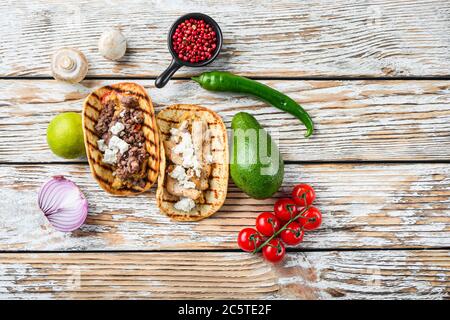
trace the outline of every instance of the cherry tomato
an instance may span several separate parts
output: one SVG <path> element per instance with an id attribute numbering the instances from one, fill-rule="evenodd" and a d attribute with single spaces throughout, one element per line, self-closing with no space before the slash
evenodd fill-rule
<path id="1" fill-rule="evenodd" d="M 262 243 L 262 238 L 261 236 L 255 229 L 251 228 L 244 228 L 239 232 L 237 241 L 240 248 L 244 251 L 251 252 L 261 245 Z"/>
<path id="2" fill-rule="evenodd" d="M 281 230 L 280 236 L 283 242 L 287 245 L 296 245 L 303 241 L 304 232 L 301 227 L 299 223 L 295 222 L 291 222 L 282 232 Z"/>
<path id="3" fill-rule="evenodd" d="M 285 248 L 282 242 L 278 239 L 272 239 L 267 245 L 263 247 L 262 252 L 264 257 L 267 261 L 274 262 L 278 262 L 282 260 L 285 255 Z"/>
<path id="4" fill-rule="evenodd" d="M 298 214 L 298 210 L 297 209 L 296 204 L 293 199 L 287 198 L 281 198 L 275 203 L 274 208 L 274 212 L 278 219 L 282 222 L 287 222 Z"/>
<path id="5" fill-rule="evenodd" d="M 312 204 L 316 197 L 314 189 L 310 186 L 306 184 L 300 184 L 295 186 L 292 192 L 292 197 L 295 202 L 298 206 L 304 207 L 309 206 Z M 305 200 L 303 197 L 305 197 L 306 196 Z"/>
<path id="6" fill-rule="evenodd" d="M 322 220 L 322 216 L 320 211 L 315 207 L 310 207 L 298 220 L 298 222 L 303 229 L 306 230 L 313 230 L 318 228 L 321 224 Z"/>
<path id="7" fill-rule="evenodd" d="M 272 236 L 275 232 L 279 230 L 280 226 L 280 222 L 278 218 L 272 213 L 268 212 L 263 212 L 257 217 L 256 222 L 256 228 L 260 234 L 261 234 L 268 237 Z"/>

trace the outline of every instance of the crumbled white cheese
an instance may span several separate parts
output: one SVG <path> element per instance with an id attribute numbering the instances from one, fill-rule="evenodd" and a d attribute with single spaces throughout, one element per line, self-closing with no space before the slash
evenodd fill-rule
<path id="1" fill-rule="evenodd" d="M 118 149 L 121 154 L 123 154 L 128 150 L 129 146 L 125 141 L 116 136 L 112 136 L 110 139 L 109 143 L 108 145 L 109 149 Z"/>
<path id="2" fill-rule="evenodd" d="M 191 181 L 189 181 L 190 176 L 187 175 L 185 169 L 182 167 L 177 165 L 174 169 L 169 175 L 173 178 L 177 180 L 182 188 L 190 189 L 194 189 L 195 187 L 195 183 Z"/>
<path id="3" fill-rule="evenodd" d="M 115 123 L 110 129 L 110 130 L 113 135 L 117 135 L 122 131 L 123 131 L 125 127 L 124 126 L 121 122 L 120 123 L 119 121 Z"/>
<path id="4" fill-rule="evenodd" d="M 180 182 L 180 186 L 183 188 L 188 189 L 195 189 L 196 186 L 194 182 L 187 180 Z"/>
<path id="5" fill-rule="evenodd" d="M 171 138 L 170 138 L 173 142 L 178 143 L 179 143 L 181 138 L 179 134 L 180 134 L 180 131 L 176 128 L 171 128 L 170 132 L 171 134 Z"/>
<path id="6" fill-rule="evenodd" d="M 104 140 L 102 139 L 98 140 L 97 143 L 98 147 L 100 151 L 104 152 L 103 161 L 104 163 L 111 164 L 115 164 L 117 161 L 117 155 L 119 152 L 123 154 L 128 150 L 129 146 L 126 142 L 115 135 L 113 135 L 110 139 L 108 145 L 106 145 Z"/>
<path id="7" fill-rule="evenodd" d="M 182 198 L 182 199 L 174 204 L 174 208 L 181 211 L 188 212 L 192 210 L 195 206 L 195 202 L 192 199 L 188 198 Z"/>
<path id="8" fill-rule="evenodd" d="M 181 141 L 174 147 L 172 149 L 173 152 L 182 156 L 183 160 L 182 166 L 185 168 L 193 168 L 195 171 L 197 176 L 200 176 L 201 172 L 201 165 L 198 159 L 195 154 L 191 133 L 187 132 L 182 132 L 181 137 Z"/>
<path id="9" fill-rule="evenodd" d="M 185 180 L 187 176 L 184 168 L 178 165 L 176 167 L 175 165 L 174 171 L 173 169 L 171 173 L 170 171 L 170 176 L 180 181 L 181 180 Z"/>
<path id="10" fill-rule="evenodd" d="M 181 156 L 183 160 L 182 165 L 177 165 L 169 175 L 178 181 L 180 187 L 187 189 L 195 189 L 196 185 L 190 179 L 195 175 L 200 177 L 201 173 L 201 164 L 196 156 L 191 134 L 187 129 L 188 125 L 187 121 L 184 121 L 179 128 L 173 128 L 170 130 L 171 134 L 171 139 L 178 143 L 172 148 L 172 152 Z M 195 202 L 190 199 L 180 203 L 179 206 L 183 206 L 186 201 L 190 200 L 195 207 Z"/>
<path id="11" fill-rule="evenodd" d="M 120 151 L 116 148 L 112 149 L 108 148 L 107 150 L 106 148 L 103 158 L 103 162 L 109 164 L 115 164 L 117 160 L 117 152 Z"/>
<path id="12" fill-rule="evenodd" d="M 126 111 L 124 108 L 120 113 L 119 115 L 120 117 L 124 117 Z"/>
<path id="13" fill-rule="evenodd" d="M 99 139 L 98 141 L 97 139 L 97 145 L 99 150 L 103 152 L 106 150 L 106 145 L 104 140 L 103 139 Z"/>

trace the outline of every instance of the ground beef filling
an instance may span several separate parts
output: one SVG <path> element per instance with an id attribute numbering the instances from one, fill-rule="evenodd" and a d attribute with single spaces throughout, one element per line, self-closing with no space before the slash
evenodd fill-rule
<path id="1" fill-rule="evenodd" d="M 117 155 L 117 163 L 115 166 L 114 175 L 119 178 L 133 183 L 142 187 L 145 186 L 145 171 L 146 167 L 144 164 L 148 160 L 149 155 L 145 147 L 145 139 L 142 127 L 144 120 L 144 114 L 142 110 L 138 109 L 139 104 L 138 99 L 132 96 L 121 96 L 120 101 L 123 108 L 120 112 L 116 112 L 116 105 L 114 101 L 108 101 L 102 110 L 95 128 L 97 135 L 108 144 L 112 134 L 110 130 L 119 120 L 124 126 L 124 130 L 119 133 L 118 137 L 128 143 L 129 147 L 127 151 L 122 154 L 119 152 Z"/>
<path id="2" fill-rule="evenodd" d="M 116 106 L 114 101 L 108 101 L 101 111 L 96 126 L 95 124 L 95 129 L 98 137 L 102 139 L 106 140 L 105 138 L 107 137 L 110 126 L 114 115 L 115 109 Z"/>

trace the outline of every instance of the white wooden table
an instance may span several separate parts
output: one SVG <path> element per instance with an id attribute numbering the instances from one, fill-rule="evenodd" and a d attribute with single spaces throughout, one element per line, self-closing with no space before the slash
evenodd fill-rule
<path id="1" fill-rule="evenodd" d="M 0 298 L 176 298 L 411 299 L 449 299 L 450 279 L 450 1 L 348 1 L 344 0 L 274 1 L 151 1 L 79 0 L 70 5 L 64 0 L 6 1 L 0 3 L 0 184 Z M 196 103 L 212 108 L 222 116 L 228 127 L 233 114 L 248 109 L 266 128 L 280 131 L 279 145 L 286 163 L 285 182 L 277 197 L 282 197 L 297 182 L 309 183 L 316 188 L 324 222 L 320 230 L 309 233 L 300 246 L 291 250 L 282 264 L 272 265 L 255 256 L 239 251 L 234 239 L 240 229 L 253 224 L 258 212 L 271 209 L 275 199 L 260 201 L 248 198 L 230 182 L 228 199 L 221 211 L 209 219 L 196 223 L 174 223 L 160 213 L 155 204 L 155 191 L 136 197 L 116 198 L 103 192 L 91 177 L 86 160 L 66 161 L 54 156 L 46 145 L 45 130 L 52 117 L 63 111 L 81 111 L 83 98 L 95 87 L 126 79 L 145 85 L 158 110 L 173 103 Z M 184 68 L 177 73 L 178 78 L 161 90 L 154 88 L 154 78 L 167 66 L 170 57 L 166 45 L 166 32 L 173 21 L 182 14 L 197 11 L 212 15 L 221 25 L 225 39 L 223 52 L 215 63 L 201 70 Z M 201 89 L 188 78 L 196 72 L 221 69 L 256 78 L 290 95 L 308 110 L 316 123 L 317 131 L 310 140 L 302 139 L 303 127 L 291 116 L 261 102 L 245 96 L 211 93 Z M 37 191 L 41 184 L 56 174 L 63 174 L 77 183 L 87 196 L 91 206 L 87 222 L 77 233 L 65 234 L 53 230 L 37 208 Z M 89 78 L 77 86 L 56 82 L 50 76 L 49 59 L 54 51 L 63 46 L 75 47 L 84 52 L 90 63 Z M 129 51 L 118 64 L 103 59 L 97 51 L 97 40 L 102 31 L 109 26 L 119 26 L 128 39 Z"/>

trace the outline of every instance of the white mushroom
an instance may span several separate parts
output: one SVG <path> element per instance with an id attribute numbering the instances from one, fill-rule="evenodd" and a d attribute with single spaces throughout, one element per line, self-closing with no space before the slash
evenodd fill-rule
<path id="1" fill-rule="evenodd" d="M 122 33 L 118 29 L 113 28 L 104 32 L 101 36 L 98 43 L 98 48 L 101 55 L 106 58 L 112 60 L 118 60 L 123 57 L 126 51 L 127 46 L 126 39 Z"/>
<path id="2" fill-rule="evenodd" d="M 75 49 L 67 48 L 61 48 L 53 54 L 52 59 L 51 68 L 53 77 L 58 80 L 66 81 L 72 83 L 77 83 L 84 79 L 87 73 L 88 69 L 88 63 L 86 58 L 83 53 Z"/>

